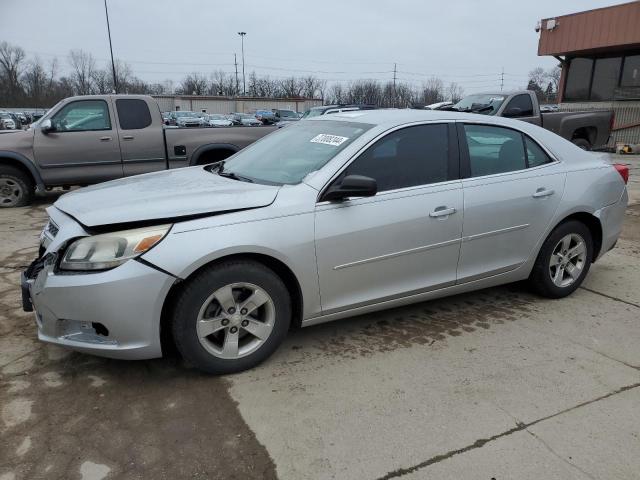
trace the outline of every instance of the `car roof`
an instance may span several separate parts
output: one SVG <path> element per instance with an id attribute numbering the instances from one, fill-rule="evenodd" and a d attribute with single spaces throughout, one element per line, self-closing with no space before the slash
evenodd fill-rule
<path id="1" fill-rule="evenodd" d="M 309 118 L 304 121 L 345 121 L 349 122 L 370 124 L 378 126 L 391 127 L 415 122 L 426 121 L 467 121 L 498 125 L 510 127 L 515 127 L 521 130 L 526 131 L 531 124 L 517 120 L 486 115 L 443 110 L 392 109 L 379 109 L 377 110 L 362 110 L 343 112 Z"/>

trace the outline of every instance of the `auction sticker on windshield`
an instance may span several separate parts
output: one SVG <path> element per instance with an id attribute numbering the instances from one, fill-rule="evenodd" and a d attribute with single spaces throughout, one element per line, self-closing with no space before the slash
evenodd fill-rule
<path id="1" fill-rule="evenodd" d="M 349 137 L 346 137 L 328 134 L 319 134 L 310 140 L 311 143 L 318 143 L 335 146 L 338 146 L 345 142 Z"/>

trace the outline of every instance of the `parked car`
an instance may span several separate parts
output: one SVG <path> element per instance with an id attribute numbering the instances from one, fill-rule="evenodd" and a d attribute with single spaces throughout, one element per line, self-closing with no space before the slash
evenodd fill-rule
<path id="1" fill-rule="evenodd" d="M 19 128 L 13 116 L 8 112 L 0 112 L 0 129 L 7 130 L 14 130 Z"/>
<path id="2" fill-rule="evenodd" d="M 279 122 L 299 121 L 300 119 L 295 111 L 291 110 L 283 109 L 273 109 L 272 111 L 278 123 Z"/>
<path id="3" fill-rule="evenodd" d="M 35 311 L 39 339 L 95 355 L 126 359 L 154 358 L 163 355 L 161 338 L 174 342 L 181 354 L 198 368 L 211 373 L 232 373 L 252 367 L 272 355 L 292 327 L 307 326 L 378 310 L 526 279 L 538 293 L 555 299 L 569 295 L 581 285 L 591 265 L 617 244 L 627 204 L 628 168 L 582 150 L 558 136 L 532 124 L 496 117 L 425 110 L 378 110 L 354 117 L 347 114 L 326 115 L 282 128 L 220 163 L 114 181 L 65 194 L 47 211 L 51 219 L 43 230 L 40 255 L 23 274 L 23 309 Z"/>
<path id="4" fill-rule="evenodd" d="M 265 125 L 271 125 L 276 124 L 278 120 L 275 115 L 271 110 L 256 110 L 255 117 Z"/>
<path id="5" fill-rule="evenodd" d="M 0 135 L 0 180 L 13 188 L 0 188 L 0 207 L 11 207 L 29 205 L 35 191 L 57 186 L 87 185 L 126 176 L 166 169 L 214 162 L 227 157 L 275 129 L 275 127 L 265 127 L 261 129 L 238 128 L 230 129 L 185 129 L 165 127 L 156 102 L 152 97 L 133 95 L 98 95 L 92 96 L 71 97 L 60 102 L 27 130 Z"/>
<path id="6" fill-rule="evenodd" d="M 205 117 L 205 121 L 208 126 L 217 127 L 223 127 L 232 126 L 233 122 L 224 115 L 220 114 L 210 114 Z"/>
<path id="7" fill-rule="evenodd" d="M 181 127 L 203 127 L 207 125 L 207 123 L 203 117 L 201 113 L 186 111 L 178 111 L 174 113 L 176 126 Z"/>
<path id="8" fill-rule="evenodd" d="M 453 106 L 443 108 L 450 110 L 513 118 L 538 125 L 559 135 L 585 150 L 607 145 L 615 119 L 613 111 L 547 112 L 541 111 L 535 92 L 527 90 L 508 93 L 493 93 L 475 94 L 465 97 Z"/>
<path id="9" fill-rule="evenodd" d="M 242 113 L 233 113 L 229 115 L 234 125 L 249 126 L 259 126 L 263 123 L 254 116 L 250 114 Z"/>
<path id="10" fill-rule="evenodd" d="M 355 104 L 338 104 L 336 105 L 327 105 L 323 106 L 313 107 L 308 110 L 302 115 L 301 119 L 312 118 L 318 116 L 329 114 L 338 113 L 349 111 L 366 110 L 376 109 L 377 107 L 373 105 Z"/>

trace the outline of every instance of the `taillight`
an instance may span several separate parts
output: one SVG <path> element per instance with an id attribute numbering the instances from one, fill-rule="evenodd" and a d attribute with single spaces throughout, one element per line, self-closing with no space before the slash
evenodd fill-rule
<path id="1" fill-rule="evenodd" d="M 627 165 L 617 163 L 613 165 L 614 167 L 618 172 L 621 176 L 625 184 L 629 183 L 628 182 L 629 176 L 629 169 Z"/>

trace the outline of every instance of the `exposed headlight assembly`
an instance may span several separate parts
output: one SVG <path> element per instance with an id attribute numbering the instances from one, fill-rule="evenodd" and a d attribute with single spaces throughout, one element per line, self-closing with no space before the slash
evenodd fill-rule
<path id="1" fill-rule="evenodd" d="M 80 271 L 105 270 L 119 266 L 128 260 L 140 256 L 162 240 L 168 232 L 171 225 L 156 226 L 122 231 L 80 238 L 71 244 L 66 250 L 60 264 L 60 269 Z"/>

